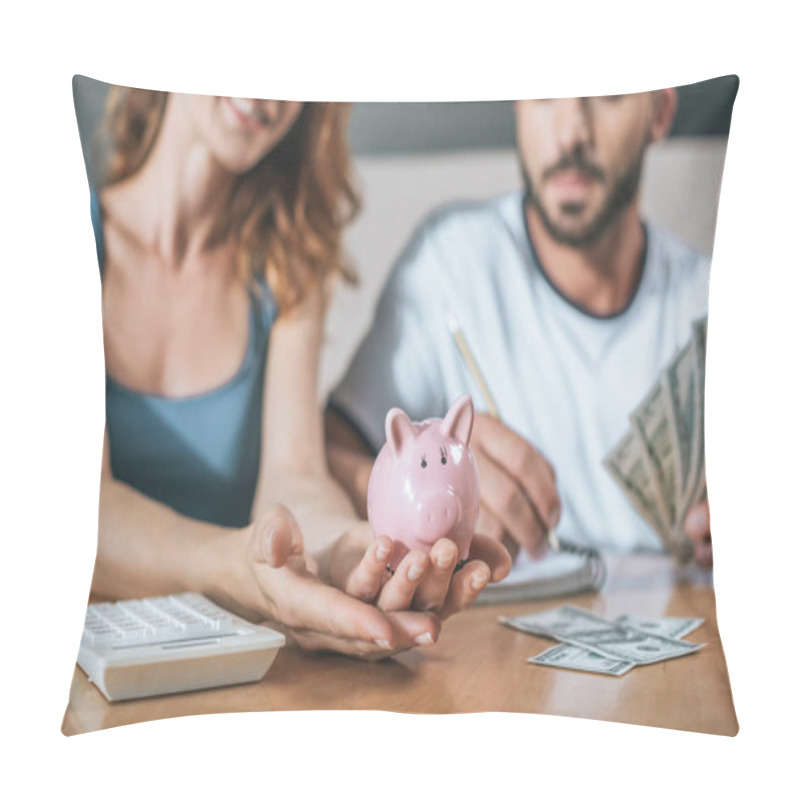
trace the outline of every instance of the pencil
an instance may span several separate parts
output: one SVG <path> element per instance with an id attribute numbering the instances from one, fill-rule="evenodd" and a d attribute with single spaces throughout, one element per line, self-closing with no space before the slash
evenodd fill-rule
<path id="1" fill-rule="evenodd" d="M 466 365 L 476 382 L 486 403 L 489 415 L 496 419 L 500 419 L 498 409 L 480 369 L 468 345 L 455 316 L 451 312 L 448 316 L 448 325 L 453 339 Z M 560 544 L 553 529 L 548 529 L 548 540 L 551 547 L 554 551 L 560 551 Z"/>

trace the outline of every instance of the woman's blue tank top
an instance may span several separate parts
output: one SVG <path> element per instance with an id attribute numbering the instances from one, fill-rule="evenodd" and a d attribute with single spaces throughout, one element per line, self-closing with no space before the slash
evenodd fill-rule
<path id="1" fill-rule="evenodd" d="M 186 516 L 229 527 L 242 527 L 249 523 L 260 461 L 264 377 L 270 329 L 277 315 L 277 305 L 265 281 L 259 281 L 259 291 L 252 291 L 249 340 L 243 361 L 235 376 L 218 388 L 198 395 L 178 399 L 138 392 L 125 387 L 106 375 L 106 419 L 112 471 L 115 478 Z M 91 211 L 101 275 L 105 259 L 101 208 L 98 195 L 92 191 Z"/>

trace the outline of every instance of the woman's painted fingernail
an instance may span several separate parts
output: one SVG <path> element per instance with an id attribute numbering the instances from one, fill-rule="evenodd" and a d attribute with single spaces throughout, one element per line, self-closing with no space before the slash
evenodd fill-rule
<path id="1" fill-rule="evenodd" d="M 428 645 L 433 643 L 433 639 L 430 633 L 426 633 L 420 635 L 415 638 L 415 642 L 419 645 Z"/>
<path id="2" fill-rule="evenodd" d="M 450 567 L 453 561 L 453 552 L 447 552 L 443 554 L 439 554 L 436 560 L 437 566 L 440 569 L 446 569 Z"/>
<path id="3" fill-rule="evenodd" d="M 388 640 L 384 639 L 376 639 L 375 642 L 380 648 L 388 650 L 392 648 Z"/>
<path id="4" fill-rule="evenodd" d="M 476 591 L 482 590 L 485 586 L 488 580 L 488 575 L 482 572 L 473 577 L 471 582 L 472 588 Z"/>
<path id="5" fill-rule="evenodd" d="M 386 559 L 389 555 L 391 548 L 382 544 L 377 547 L 376 553 L 376 558 L 381 561 Z"/>
<path id="6" fill-rule="evenodd" d="M 408 580 L 415 581 L 420 579 L 424 572 L 424 569 L 420 566 L 416 564 L 412 564 L 408 571 Z"/>

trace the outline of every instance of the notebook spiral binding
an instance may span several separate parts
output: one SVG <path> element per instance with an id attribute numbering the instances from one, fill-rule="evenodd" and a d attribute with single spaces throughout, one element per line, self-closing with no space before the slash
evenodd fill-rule
<path id="1" fill-rule="evenodd" d="M 605 563 L 599 550 L 593 547 L 577 545 L 573 543 L 559 540 L 559 547 L 560 551 L 585 557 L 589 563 L 592 570 L 592 575 L 598 589 L 605 583 L 607 576 L 607 568 Z"/>

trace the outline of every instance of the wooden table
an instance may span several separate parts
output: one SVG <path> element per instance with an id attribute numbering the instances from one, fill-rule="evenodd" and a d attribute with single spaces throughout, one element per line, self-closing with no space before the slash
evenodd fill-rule
<path id="1" fill-rule="evenodd" d="M 258 683 L 149 699 L 108 703 L 76 665 L 62 731 L 68 735 L 143 721 L 189 715 L 239 711 L 359 709 L 422 713 L 446 713 L 496 711 L 550 714 L 647 725 L 732 736 L 739 731 L 716 620 L 715 601 L 710 575 L 692 567 L 678 568 L 667 557 L 629 556 L 609 559 L 609 577 L 601 592 L 532 603 L 476 607 L 446 620 L 438 644 L 403 653 L 383 662 L 362 662 L 340 655 L 307 653 L 290 644 L 282 649 L 265 678 Z M 515 631 L 497 622 L 498 614 L 515 615 L 547 609 L 567 602 L 609 619 L 625 613 L 660 616 L 705 617 L 705 624 L 687 636 L 686 641 L 707 643 L 704 648 L 688 656 L 637 668 L 618 678 L 528 664 L 526 658 L 553 646 L 554 642 Z"/>

